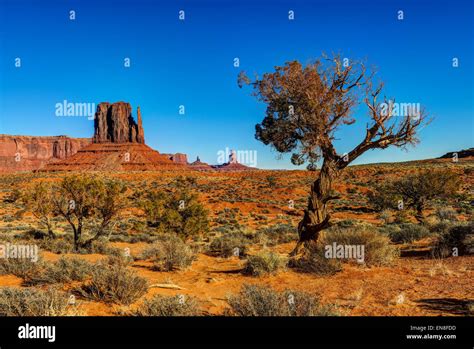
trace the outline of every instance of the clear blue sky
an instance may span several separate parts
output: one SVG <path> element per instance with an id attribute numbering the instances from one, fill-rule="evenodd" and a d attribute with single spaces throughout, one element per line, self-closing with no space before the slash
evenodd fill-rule
<path id="1" fill-rule="evenodd" d="M 67 135 L 75 137 L 91 137 L 93 132 L 93 122 L 84 117 L 56 117 L 55 104 L 61 101 L 98 103 L 104 101 L 129 101 L 134 109 L 141 107 L 147 144 L 164 153 L 184 152 L 193 160 L 198 154 L 204 162 L 217 163 L 217 151 L 227 148 L 258 151 L 258 168 L 293 168 L 288 158 L 277 159 L 277 154 L 254 139 L 254 127 L 264 116 L 265 107 L 250 96 L 248 89 L 239 89 L 235 80 L 240 70 L 262 74 L 287 61 L 297 59 L 304 63 L 325 53 L 338 52 L 344 57 L 362 59 L 378 67 L 378 76 L 386 82 L 386 95 L 396 97 L 398 102 L 421 102 L 436 120 L 421 132 L 421 144 L 407 153 L 397 149 L 367 152 L 356 163 L 410 160 L 440 156 L 446 152 L 472 147 L 474 138 L 473 39 L 473 1 L 448 0 L 306 1 L 130 1 L 50 1 L 0 0 L 0 133 L 32 135 Z M 338 150 L 343 153 L 360 141 L 365 128 L 365 108 L 359 108 L 360 121 L 339 132 Z M 186 21 L 178 21 L 178 12 L 185 9 Z M 397 10 L 404 10 L 405 20 L 397 21 Z M 76 10 L 76 21 L 69 21 L 69 10 Z M 288 21 L 288 10 L 295 10 L 295 21 Z M 459 58 L 459 68 L 452 68 L 452 57 Z M 15 68 L 15 57 L 21 57 L 22 68 Z M 123 67 L 125 57 L 131 58 L 131 68 Z M 240 69 L 233 66 L 234 57 L 240 58 Z M 178 114 L 179 104 L 185 106 L 185 116 Z"/>

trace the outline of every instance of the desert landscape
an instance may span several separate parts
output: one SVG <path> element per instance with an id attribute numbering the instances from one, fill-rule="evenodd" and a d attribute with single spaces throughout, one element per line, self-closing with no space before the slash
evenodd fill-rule
<path id="1" fill-rule="evenodd" d="M 17 144 L 15 148 L 2 147 L 2 174 L 0 178 L 0 236 L 3 257 L 0 261 L 0 311 L 1 315 L 172 316 L 228 315 L 241 316 L 439 316 L 465 316 L 474 314 L 474 258 L 473 217 L 474 149 L 447 154 L 437 159 L 392 163 L 349 166 L 332 185 L 331 225 L 322 231 L 315 245 L 302 254 L 292 254 L 298 239 L 298 226 L 308 203 L 308 190 L 321 170 L 259 170 L 239 164 L 232 155 L 226 165 L 214 166 L 199 161 L 188 163 L 186 157 L 159 153 L 146 145 L 139 110 L 136 124 L 129 103 L 112 103 L 101 103 L 97 109 L 93 139 L 68 139 L 66 147 L 38 138 L 21 137 L 23 143 L 11 141 L 14 136 L 1 136 L 4 143 Z M 364 247 L 363 255 L 328 257 L 327 247 L 335 244 Z M 37 248 L 36 258 L 20 258 L 20 250 L 32 252 Z M 25 161 L 13 161 L 18 152 Z"/>

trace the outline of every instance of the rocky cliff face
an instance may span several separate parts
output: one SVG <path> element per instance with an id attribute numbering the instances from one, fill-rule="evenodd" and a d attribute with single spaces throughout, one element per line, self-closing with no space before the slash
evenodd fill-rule
<path id="1" fill-rule="evenodd" d="M 42 137 L 24 136 L 0 135 L 0 172 L 21 171 L 26 171 L 35 170 L 40 168 L 50 161 L 55 161 L 67 158 L 75 154 L 80 149 L 91 143 L 91 139 L 87 138 L 72 138 L 65 136 Z"/>
<path id="2" fill-rule="evenodd" d="M 145 144 L 144 131 L 142 125 L 141 113 L 139 107 L 137 110 L 137 122 L 133 119 L 131 107 L 129 103 L 122 102 L 112 103 L 104 102 L 99 104 L 95 115 L 94 130 L 94 134 L 93 143 L 136 143 Z"/>

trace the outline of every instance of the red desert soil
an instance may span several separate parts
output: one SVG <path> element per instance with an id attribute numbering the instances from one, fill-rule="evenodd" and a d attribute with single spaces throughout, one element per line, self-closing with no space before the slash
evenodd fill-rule
<path id="1" fill-rule="evenodd" d="M 196 297 L 207 314 L 221 314 L 227 306 L 226 299 L 228 295 L 238 293 L 244 283 L 266 284 L 277 290 L 290 289 L 305 291 L 321 297 L 323 303 L 337 304 L 342 315 L 408 315 L 456 315 L 456 304 L 474 300 L 474 255 L 440 260 L 416 257 L 401 257 L 393 267 L 379 267 L 365 268 L 345 262 L 343 270 L 335 275 L 323 277 L 286 270 L 272 276 L 258 277 L 244 276 L 240 272 L 245 261 L 235 258 L 226 259 L 200 254 L 188 270 L 168 272 L 152 271 L 148 262 L 138 261 L 131 266 L 139 275 L 147 278 L 150 284 L 172 283 L 183 288 L 179 290 L 151 287 L 145 298 L 155 294 L 172 295 L 182 294 Z M 221 216 L 226 220 L 234 219 L 249 229 L 289 222 L 296 225 L 306 204 L 306 194 L 316 174 L 305 171 L 262 171 L 230 172 L 165 171 L 157 172 L 121 172 L 108 174 L 127 182 L 131 190 L 140 189 L 146 183 L 156 182 L 164 187 L 177 177 L 183 175 L 196 177 L 200 199 L 210 211 L 211 225 L 216 226 L 216 218 Z M 470 193 L 474 187 L 473 160 L 461 161 L 457 164 L 439 160 L 433 162 L 356 166 L 348 169 L 334 188 L 342 195 L 342 199 L 334 203 L 333 219 L 354 219 L 374 224 L 383 224 L 377 213 L 365 210 L 367 193 L 378 183 L 422 169 L 449 168 L 458 172 L 462 180 L 464 192 Z M 15 185 L 24 188 L 39 180 L 60 181 L 65 175 L 61 173 L 39 173 L 35 174 L 17 174 L 13 177 L 5 177 L 0 195 L 1 201 Z M 85 315 L 111 316 L 128 308 L 121 306 L 81 300 Z M 38 224 L 30 213 L 15 222 L 0 221 L 0 228 L 6 232 L 15 233 L 15 226 L 35 228 Z M 137 255 L 148 243 L 134 243 L 114 242 L 113 247 L 129 248 L 132 255 Z M 21 279 L 8 275 L 0 277 L 0 286 L 21 287 Z M 0 215 L 15 218 L 16 207 L 4 204 L 0 209 Z M 270 249 L 286 256 L 295 243 L 287 243 Z M 136 220 L 139 213 L 135 208 L 122 213 L 124 221 L 132 217 Z M 96 254 L 92 255 L 74 255 L 92 262 L 106 256 Z M 42 252 L 43 258 L 48 261 L 57 260 L 61 256 L 50 252 Z M 269 187 L 268 176 L 275 176 L 276 188 Z M 468 216 L 460 212 L 458 220 L 467 220 Z M 294 201 L 295 207 L 292 211 L 288 207 L 289 200 Z M 227 212 L 234 212 L 236 217 L 226 217 Z M 423 240 L 413 246 L 423 248 Z"/>

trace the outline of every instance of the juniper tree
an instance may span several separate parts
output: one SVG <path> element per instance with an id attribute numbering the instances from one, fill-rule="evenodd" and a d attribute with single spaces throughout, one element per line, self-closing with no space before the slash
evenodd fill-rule
<path id="1" fill-rule="evenodd" d="M 321 167 L 311 187 L 307 207 L 298 226 L 299 240 L 292 254 L 296 254 L 309 243 L 317 241 L 320 232 L 330 226 L 329 202 L 337 197 L 332 194 L 333 183 L 350 163 L 370 149 L 384 149 L 390 146 L 403 147 L 418 143 L 417 132 L 428 120 L 423 109 L 416 113 L 410 112 L 400 118 L 393 112 L 393 101 L 383 97 L 383 104 L 378 100 L 382 97 L 383 83 L 376 83 L 373 72 L 360 62 L 345 64 L 338 55 L 331 58 L 324 56 L 305 66 L 297 61 L 292 61 L 276 67 L 274 72 L 264 74 L 262 78 L 256 77 L 252 80 L 242 71 L 239 75 L 238 82 L 240 87 L 250 85 L 257 100 L 266 104 L 265 116 L 262 122 L 256 125 L 256 139 L 272 147 L 281 153 L 292 153 L 291 160 L 294 165 L 307 164 L 309 169 L 315 169 L 316 164 L 322 162 Z M 341 127 L 353 124 L 356 120 L 353 112 L 361 103 L 366 105 L 369 118 L 365 133 L 358 144 L 351 150 L 344 153 L 338 153 L 334 145 L 337 132 Z"/>

